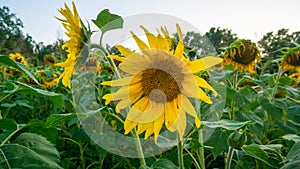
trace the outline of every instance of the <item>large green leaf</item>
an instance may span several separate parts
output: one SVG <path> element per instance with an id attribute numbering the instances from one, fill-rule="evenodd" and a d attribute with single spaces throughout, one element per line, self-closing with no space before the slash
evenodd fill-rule
<path id="1" fill-rule="evenodd" d="M 247 124 L 251 122 L 252 121 L 239 122 L 225 119 L 221 119 L 223 120 L 211 122 L 207 121 L 202 121 L 201 123 L 206 126 L 212 128 L 220 128 L 218 127 L 223 128 L 229 130 L 235 130 L 239 129 L 243 127 Z"/>
<path id="2" fill-rule="evenodd" d="M 122 28 L 123 26 L 123 22 L 124 22 L 121 16 L 114 14 L 110 13 L 109 9 L 105 9 L 99 13 L 96 20 L 92 20 L 102 32 L 102 34 L 110 30 Z"/>
<path id="3" fill-rule="evenodd" d="M 229 131 L 225 131 L 220 129 L 216 129 L 216 130 L 210 137 L 206 142 L 205 144 L 210 147 L 212 148 L 210 149 L 209 149 L 214 157 L 215 158 L 224 151 L 228 148 L 227 140 L 231 132 Z"/>
<path id="4" fill-rule="evenodd" d="M 259 145 L 255 144 L 250 144 L 252 145 L 246 145 L 242 147 L 242 149 L 246 154 L 263 162 L 269 166 L 274 168 L 278 168 L 280 166 L 280 162 L 282 162 L 278 159 L 273 157 L 274 153 L 273 152 L 270 156 L 266 150 L 271 150 L 271 152 L 277 151 L 278 147 L 278 145 L 272 147 L 272 146 Z"/>
<path id="5" fill-rule="evenodd" d="M 48 117 L 46 121 L 46 126 L 49 127 L 54 127 L 62 123 L 62 122 L 66 122 L 70 120 L 72 118 L 76 118 L 77 116 L 78 115 L 74 114 L 68 113 L 70 114 L 53 114 Z"/>
<path id="6" fill-rule="evenodd" d="M 262 108 L 265 109 L 270 116 L 276 119 L 280 119 L 281 118 L 283 114 L 283 110 L 279 107 L 274 104 L 270 103 L 268 99 L 262 99 L 260 103 L 261 103 Z"/>
<path id="7" fill-rule="evenodd" d="M 39 135 L 31 133 L 22 133 L 12 142 L 4 145 L 0 147 L 0 168 L 11 168 L 34 169 L 38 169 L 42 168 L 47 169 L 58 169 L 63 168 L 59 166 L 60 157 L 59 154 L 53 145 L 47 140 L 43 137 Z"/>
<path id="8" fill-rule="evenodd" d="M 171 160 L 165 159 L 160 159 L 156 161 L 155 161 L 151 167 L 153 169 L 177 169 L 179 168 L 170 161 Z"/>
<path id="9" fill-rule="evenodd" d="M 300 142 L 300 136 L 293 134 L 287 134 L 283 136 L 282 137 L 287 140 L 291 140 L 295 142 Z"/>
<path id="10" fill-rule="evenodd" d="M 295 143 L 288 153 L 285 160 L 284 160 L 285 162 L 290 161 L 296 158 L 296 157 L 300 157 L 300 141 L 299 141 Z"/>
<path id="11" fill-rule="evenodd" d="M 26 84 L 20 82 L 16 82 L 19 84 L 20 89 L 18 89 L 22 91 L 22 93 L 27 93 L 38 96 L 44 96 L 48 98 L 51 101 L 60 109 L 62 109 L 63 101 L 62 95 L 57 93 L 51 92 L 44 90 L 35 88 Z"/>
<path id="12" fill-rule="evenodd" d="M 4 55 L 0 55 L 0 63 L 3 63 L 7 65 L 8 66 L 14 67 L 15 68 L 21 71 L 27 75 L 29 77 L 36 83 L 39 84 L 39 83 L 35 77 L 21 64 L 16 62 L 9 57 Z"/>

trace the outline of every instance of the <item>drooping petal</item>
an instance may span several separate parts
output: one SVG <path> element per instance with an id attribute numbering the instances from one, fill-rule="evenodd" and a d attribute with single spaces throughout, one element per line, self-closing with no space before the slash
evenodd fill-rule
<path id="1" fill-rule="evenodd" d="M 137 126 L 137 123 L 131 121 L 127 119 L 126 119 L 124 123 L 124 127 L 125 133 L 123 134 L 128 134 L 131 130 Z"/>
<path id="2" fill-rule="evenodd" d="M 123 57 L 121 57 L 117 55 L 108 55 L 107 57 L 118 61 L 123 62 L 125 58 Z"/>
<path id="3" fill-rule="evenodd" d="M 160 116 L 164 111 L 164 104 L 161 103 L 151 102 L 146 96 L 135 103 L 133 107 L 130 110 L 126 118 L 132 121 L 139 123 L 145 123 L 152 122 L 160 117 Z"/>
<path id="4" fill-rule="evenodd" d="M 201 127 L 200 126 L 200 121 L 193 106 L 190 102 L 187 97 L 183 96 L 182 99 L 182 109 L 193 117 L 195 118 L 195 123 L 197 128 Z"/>
<path id="5" fill-rule="evenodd" d="M 197 81 L 197 85 L 203 88 L 205 88 L 212 91 L 214 94 L 215 95 L 217 95 L 217 93 L 213 87 L 208 84 L 207 81 L 202 78 L 201 78 L 197 76 L 195 76 L 195 80 Z"/>

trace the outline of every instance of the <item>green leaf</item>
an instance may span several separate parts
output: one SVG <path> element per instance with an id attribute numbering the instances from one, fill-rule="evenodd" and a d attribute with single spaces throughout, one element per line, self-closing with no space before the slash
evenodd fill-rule
<path id="1" fill-rule="evenodd" d="M 21 71 L 27 75 L 29 77 L 37 84 L 39 84 L 39 83 L 35 77 L 21 64 L 16 62 L 9 57 L 4 55 L 0 55 L 0 63 L 3 63 L 7 65 L 8 66 L 14 67 L 15 68 Z"/>
<path id="2" fill-rule="evenodd" d="M 289 134 L 282 136 L 284 139 L 296 142 L 300 141 L 300 136 L 299 136 L 295 134 Z"/>
<path id="3" fill-rule="evenodd" d="M 285 160 L 283 161 L 285 162 L 290 161 L 296 158 L 296 157 L 300 157 L 300 141 L 299 141 L 295 143 L 288 153 Z"/>
<path id="4" fill-rule="evenodd" d="M 220 127 L 225 129 L 228 130 L 235 130 L 239 129 L 243 127 L 247 124 L 251 122 L 252 121 L 239 122 L 225 119 L 221 119 L 223 120 L 213 122 L 203 121 L 201 121 L 202 124 L 208 127 L 212 128 L 216 128 Z"/>
<path id="5" fill-rule="evenodd" d="M 38 169 L 42 168 L 47 169 L 59 169 L 63 168 L 59 166 L 60 158 L 59 153 L 51 143 L 43 137 L 39 135 L 31 133 L 21 133 L 13 142 L 4 145 L 0 147 L 0 168 L 11 168 L 34 169 Z"/>
<path id="6" fill-rule="evenodd" d="M 263 162 L 271 167 L 276 168 L 278 168 L 280 161 L 268 155 L 269 154 L 265 151 L 263 150 L 269 149 L 270 151 L 270 147 L 265 147 L 261 145 L 253 144 L 249 145 L 246 145 L 242 147 L 242 149 L 246 154 Z"/>
<path id="7" fill-rule="evenodd" d="M 300 164 L 300 156 L 299 158 L 295 158 L 297 159 L 291 161 L 287 163 L 281 168 L 279 169 L 295 169 L 299 168 Z"/>
<path id="8" fill-rule="evenodd" d="M 66 122 L 70 120 L 72 118 L 76 118 L 77 116 L 78 115 L 74 114 L 68 113 L 70 114 L 53 114 L 48 117 L 46 121 L 46 126 L 49 127 L 54 127 L 62 123 L 62 122 Z"/>
<path id="9" fill-rule="evenodd" d="M 15 120 L 13 119 L 0 119 L 0 129 L 3 130 L 16 130 L 17 128 L 17 124 Z"/>
<path id="10" fill-rule="evenodd" d="M 275 105 L 270 103 L 268 99 L 262 99 L 260 103 L 261 103 L 262 108 L 266 110 L 269 115 L 276 119 L 277 119 L 281 118 L 283 114 L 283 110 Z"/>
<path id="11" fill-rule="evenodd" d="M 155 161 L 151 167 L 153 169 L 177 169 L 179 168 L 170 161 L 171 160 L 165 159 L 160 159 L 156 161 Z"/>
<path id="12" fill-rule="evenodd" d="M 19 84 L 20 88 L 19 90 L 21 90 L 23 94 L 24 93 L 28 93 L 37 96 L 44 96 L 46 97 L 52 102 L 60 109 L 62 109 L 63 103 L 63 99 L 61 94 L 56 94 L 58 93 L 51 92 L 44 90 L 35 88 L 26 84 L 20 82 L 16 82 Z"/>
<path id="13" fill-rule="evenodd" d="M 212 149 L 209 149 L 214 157 L 215 160 L 216 158 L 216 157 L 228 148 L 227 140 L 231 132 L 218 129 L 209 137 L 210 138 L 206 141 L 206 145 L 212 147 Z"/>
<path id="14" fill-rule="evenodd" d="M 110 30 L 122 28 L 123 26 L 123 22 L 124 22 L 121 16 L 114 14 L 110 13 L 109 9 L 105 9 L 99 13 L 96 20 L 92 20 L 102 32 L 102 34 Z"/>
<path id="15" fill-rule="evenodd" d="M 288 86 L 292 85 L 293 80 L 287 76 L 281 76 L 279 80 L 279 83 L 284 85 L 288 85 Z"/>

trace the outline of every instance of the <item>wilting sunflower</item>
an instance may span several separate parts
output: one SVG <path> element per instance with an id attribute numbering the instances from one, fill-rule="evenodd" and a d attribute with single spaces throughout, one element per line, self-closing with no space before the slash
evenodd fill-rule
<path id="1" fill-rule="evenodd" d="M 193 74 L 211 67 L 222 62 L 220 58 L 209 56 L 197 60 L 191 61 L 184 57 L 184 48 L 183 37 L 179 25 L 176 25 L 179 38 L 177 46 L 173 44 L 168 32 L 165 28 L 161 30 L 162 34 L 156 36 L 143 27 L 145 33 L 149 44 L 145 43 L 132 32 L 131 33 L 141 51 L 140 53 L 132 51 L 122 46 L 116 46 L 124 57 L 113 55 L 108 56 L 120 61 L 119 67 L 122 72 L 129 76 L 116 80 L 104 82 L 101 85 L 116 86 L 122 86 L 117 92 L 104 95 L 103 97 L 108 105 L 112 101 L 119 101 L 116 106 L 116 113 L 127 107 L 132 106 L 128 113 L 124 124 L 125 134 L 128 134 L 131 130 L 137 126 L 137 134 L 145 133 L 145 139 L 154 134 L 156 141 L 164 123 L 169 131 L 173 132 L 177 131 L 182 139 L 186 128 L 186 113 L 194 117 L 195 121 L 196 127 L 200 127 L 200 121 L 193 106 L 189 100 L 189 97 L 199 99 L 209 104 L 213 103 L 201 88 L 209 89 L 216 95 L 216 91 L 203 79 Z"/>
<path id="2" fill-rule="evenodd" d="M 9 57 L 17 62 L 24 64 L 25 66 L 29 66 L 28 65 L 24 57 L 24 55 L 23 57 L 20 53 L 17 53 L 13 54 L 9 54 Z"/>
<path id="3" fill-rule="evenodd" d="M 251 73 L 253 72 L 256 66 L 257 62 L 259 62 L 261 58 L 259 49 L 257 47 L 255 43 L 253 43 L 249 40 L 241 39 L 243 40 L 237 40 L 231 44 L 230 45 L 225 51 L 224 54 L 224 59 L 223 64 L 224 66 L 228 65 L 232 65 L 233 66 L 235 70 L 247 71 Z"/>
<path id="4" fill-rule="evenodd" d="M 300 46 L 298 47 L 297 47 L 289 49 L 287 53 L 285 53 L 281 62 L 281 66 L 283 70 L 291 71 L 295 71 L 296 69 L 296 73 L 291 76 L 297 76 L 299 80 L 300 78 Z"/>
<path id="5" fill-rule="evenodd" d="M 48 88 L 49 88 L 53 87 L 57 82 L 58 84 L 59 79 L 56 74 L 52 74 L 51 77 L 47 77 L 47 74 L 44 72 L 40 71 L 38 72 L 37 72 L 35 76 L 39 82 L 41 84 Z M 29 83 L 32 81 L 28 81 Z"/>
<path id="6" fill-rule="evenodd" d="M 89 57 L 85 63 L 84 62 L 84 66 L 81 67 L 81 71 L 95 71 L 99 72 L 101 71 L 101 67 L 99 62 L 96 57 Z"/>
<path id="7" fill-rule="evenodd" d="M 64 49 L 68 52 L 67 59 L 63 62 L 55 64 L 57 66 L 63 67 L 64 68 L 64 72 L 60 75 L 59 79 L 62 79 L 62 84 L 67 87 L 71 88 L 70 80 L 73 73 L 77 58 L 80 53 L 81 50 L 84 45 L 85 40 L 86 41 L 87 37 L 85 33 L 85 27 L 80 20 L 75 4 L 72 1 L 73 10 L 73 14 L 69 7 L 65 4 L 65 9 L 62 8 L 58 10 L 65 18 L 65 19 L 56 18 L 61 21 L 63 25 L 66 30 L 66 34 L 70 39 L 61 47 Z"/>
<path id="8" fill-rule="evenodd" d="M 52 64 L 52 65 L 56 63 L 56 61 L 55 57 L 54 57 L 50 55 L 45 55 L 43 58 L 44 62 L 47 64 Z"/>

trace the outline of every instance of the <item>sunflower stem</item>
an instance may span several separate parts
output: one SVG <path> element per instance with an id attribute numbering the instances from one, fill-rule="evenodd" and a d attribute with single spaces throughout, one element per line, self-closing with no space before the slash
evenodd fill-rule
<path id="1" fill-rule="evenodd" d="M 134 141 L 136 145 L 137 151 L 139 158 L 141 167 L 142 165 L 146 166 L 146 164 L 143 151 L 139 137 L 135 128 L 134 131 L 131 132 L 133 136 L 134 137 L 135 137 Z M 119 72 L 117 67 L 111 58 L 108 58 L 107 56 L 109 53 L 102 45 L 103 34 L 101 34 L 100 39 L 100 49 L 104 51 L 105 55 L 105 57 L 108 61 L 111 66 L 111 67 L 116 75 L 117 79 L 121 79 L 121 75 L 120 72 Z"/>
<path id="2" fill-rule="evenodd" d="M 137 148 L 138 156 L 139 154 L 140 165 L 142 166 L 146 166 L 146 164 L 143 151 L 139 137 L 135 128 L 133 134 L 135 138 L 134 140 Z"/>
<path id="3" fill-rule="evenodd" d="M 179 135 L 179 132 L 178 134 L 178 148 L 177 146 L 178 152 L 178 159 L 179 169 L 184 169 L 183 153 L 183 145 L 181 139 Z"/>
<path id="4" fill-rule="evenodd" d="M 200 155 L 198 157 L 200 165 L 200 167 L 201 169 L 205 169 L 205 165 L 204 152 L 204 144 L 203 137 L 203 133 L 202 129 L 199 129 L 198 134 L 198 140 L 200 144 L 199 153 Z"/>
<path id="5" fill-rule="evenodd" d="M 229 147 L 227 156 L 225 169 L 230 169 L 231 168 L 231 164 L 234 151 L 234 147 L 233 149 L 230 145 Z"/>

